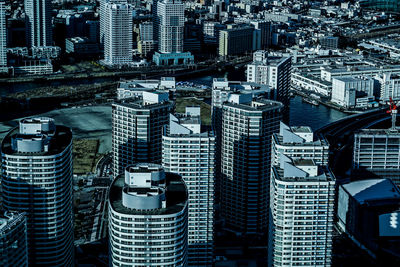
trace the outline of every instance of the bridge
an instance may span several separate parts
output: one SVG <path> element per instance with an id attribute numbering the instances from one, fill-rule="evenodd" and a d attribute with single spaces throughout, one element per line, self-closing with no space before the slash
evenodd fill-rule
<path id="1" fill-rule="evenodd" d="M 390 115 L 386 113 L 387 108 L 386 107 L 359 114 L 352 115 L 344 118 L 322 127 L 314 132 L 318 137 L 323 137 L 330 143 L 330 150 L 329 165 L 338 180 L 344 179 L 349 176 L 347 172 L 351 167 L 352 163 L 352 158 L 354 138 L 354 133 L 359 130 L 369 128 L 381 123 L 385 123 L 391 119 Z"/>

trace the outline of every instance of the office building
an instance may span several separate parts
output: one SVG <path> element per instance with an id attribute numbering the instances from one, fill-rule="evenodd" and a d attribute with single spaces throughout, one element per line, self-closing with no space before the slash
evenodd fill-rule
<path id="1" fill-rule="evenodd" d="M 26 29 L 26 33 L 27 47 L 53 46 L 52 22 L 51 11 L 52 7 L 51 0 L 25 0 L 24 3 L 25 13 Z"/>
<path id="2" fill-rule="evenodd" d="M 289 106 L 290 96 L 289 96 L 291 77 L 291 57 L 285 57 L 269 56 L 267 51 L 260 50 L 253 53 L 253 62 L 247 65 L 247 82 L 249 82 L 267 85 L 269 86 L 270 90 L 273 90 L 273 95 L 272 99 L 282 102 L 284 105 L 283 116 L 284 114 L 284 121 L 288 122 L 289 118 Z"/>
<path id="3" fill-rule="evenodd" d="M 312 159 L 303 159 L 293 160 L 281 153 L 280 164 L 272 166 L 271 175 L 270 208 L 269 243 L 268 266 L 330 266 L 332 255 L 332 244 L 335 189 L 335 179 L 333 175 L 327 167 L 323 165 L 317 165 Z"/>
<path id="4" fill-rule="evenodd" d="M 217 44 L 219 40 L 219 34 L 220 30 L 222 30 L 226 28 L 226 26 L 217 22 L 213 21 L 205 21 L 203 24 L 203 30 L 204 42 L 210 44 Z"/>
<path id="5" fill-rule="evenodd" d="M 356 106 L 356 101 L 357 95 L 372 96 L 374 95 L 374 90 L 375 86 L 374 79 L 367 77 L 355 77 L 349 76 L 347 77 L 336 77 L 332 78 L 332 88 L 331 101 L 339 105 L 347 108 Z"/>
<path id="6" fill-rule="evenodd" d="M 110 256 L 109 260 L 110 266 L 187 266 L 187 237 L 188 215 L 188 196 L 187 189 L 180 175 L 166 172 L 160 165 L 141 163 L 126 167 L 124 172 L 115 179 L 111 185 L 109 192 L 109 244 Z"/>
<path id="7" fill-rule="evenodd" d="M 338 229 L 344 233 L 358 246 L 368 253 L 384 266 L 397 266 L 400 262 L 398 257 L 400 251 L 399 247 L 400 241 L 400 223 L 399 225 L 400 214 L 399 210 L 400 204 L 400 192 L 398 187 L 390 179 L 377 179 L 376 178 L 347 183 L 339 185 L 337 214 L 338 222 Z M 397 255 L 397 260 L 393 260 L 394 255 Z M 385 259 L 388 262 L 384 263 Z"/>
<path id="8" fill-rule="evenodd" d="M 1 146 L 3 175 L 2 173 L 3 204 L 4 210 L 25 212 L 27 219 L 27 229 L 29 261 L 30 266 L 73 266 L 73 260 L 74 241 L 73 232 L 72 185 L 72 133 L 69 128 L 55 124 L 54 119 L 44 118 L 29 118 L 20 120 L 18 127 L 10 131 L 4 139 Z"/>
<path id="9" fill-rule="evenodd" d="M 400 186 L 400 163 L 399 159 L 400 155 L 400 134 L 397 130 L 387 129 L 364 129 L 354 134 L 353 167 L 352 174 L 356 177 L 363 179 L 370 178 L 376 178 L 378 177 L 391 179 L 396 185 Z"/>
<path id="10" fill-rule="evenodd" d="M 153 39 L 154 35 L 153 31 L 154 27 L 153 22 L 144 22 L 139 25 L 139 30 L 138 41 L 137 46 L 138 44 L 138 50 L 142 57 L 147 57 L 148 54 L 155 49 L 155 43 Z"/>
<path id="11" fill-rule="evenodd" d="M 225 222 L 225 226 L 230 230 L 243 235 L 258 235 L 263 234 L 267 231 L 271 158 L 271 139 L 273 133 L 279 132 L 279 123 L 283 106 L 281 103 L 262 98 L 256 99 L 250 94 L 238 94 L 231 96 L 230 102 L 224 103 L 222 107 L 222 129 L 221 152 L 221 183 L 220 187 L 221 201 L 221 215 Z"/>
<path id="12" fill-rule="evenodd" d="M 133 25 L 132 16 L 133 8 L 130 4 L 124 3 L 111 3 L 105 3 L 103 16 L 105 25 L 103 25 L 104 35 L 104 64 L 112 66 L 116 66 L 129 65 L 133 60 Z"/>
<path id="13" fill-rule="evenodd" d="M 2 71 L 6 71 L 7 69 L 7 30 L 6 23 L 5 6 L 5 2 L 0 2 L 0 72 Z"/>
<path id="14" fill-rule="evenodd" d="M 317 165 L 327 165 L 329 157 L 329 144 L 325 138 L 317 138 L 310 127 L 304 126 L 294 126 L 290 127 L 281 122 L 279 132 L 272 135 L 272 165 L 277 166 L 280 164 L 281 155 L 284 155 L 294 160 L 303 159 L 312 159 Z"/>
<path id="15" fill-rule="evenodd" d="M 162 53 L 178 53 L 183 51 L 183 45 L 184 23 L 184 4 L 179 0 L 165 0 L 157 2 L 157 12 L 159 20 L 159 39 L 159 51 Z"/>
<path id="16" fill-rule="evenodd" d="M 4 267 L 10 267 L 19 266 L 23 267 L 28 266 L 27 236 L 27 230 L 25 214 L 16 212 L 4 211 L 0 211 L 0 265 Z"/>
<path id="17" fill-rule="evenodd" d="M 400 12 L 400 2 L 397 0 L 360 0 L 359 2 L 361 7 L 371 9 L 373 9 L 385 11 Z"/>
<path id="18" fill-rule="evenodd" d="M 116 177 L 123 172 L 126 166 L 136 163 L 143 162 L 148 162 L 161 164 L 162 146 L 162 134 L 163 128 L 169 121 L 169 115 L 173 109 L 173 104 L 168 98 L 168 93 L 155 91 L 151 92 L 143 92 L 141 96 L 113 104 L 112 109 L 112 142 L 113 164 L 113 175 Z"/>
<path id="19" fill-rule="evenodd" d="M 377 79 L 380 85 L 380 100 L 383 101 L 387 101 L 391 98 L 396 101 L 400 100 L 400 75 L 398 74 L 386 73 L 375 76 L 377 77 L 374 78 Z"/>
<path id="20" fill-rule="evenodd" d="M 220 31 L 219 34 L 219 48 L 218 50 L 219 56 L 225 57 L 227 56 L 243 54 L 246 52 L 251 52 L 261 48 L 257 46 L 257 40 L 260 36 L 257 36 L 257 32 L 253 26 L 245 25 L 228 25 L 228 28 Z"/>
<path id="21" fill-rule="evenodd" d="M 270 22 L 272 21 L 260 20 L 254 20 L 249 22 L 251 23 L 249 24 L 253 25 L 256 30 L 260 30 L 260 48 L 263 49 L 270 47 L 272 42 L 273 24 Z"/>
<path id="22" fill-rule="evenodd" d="M 187 186 L 189 195 L 188 244 L 188 255 L 189 265 L 194 266 L 212 266 L 213 262 L 214 232 L 214 200 L 215 144 L 215 137 L 212 132 L 205 131 L 201 125 L 200 116 L 200 107 L 186 107 L 186 113 L 182 114 L 170 115 L 169 124 L 165 126 L 163 137 L 163 155 L 162 162 L 166 172 L 179 173 Z"/>
<path id="23" fill-rule="evenodd" d="M 193 57 L 190 52 L 183 52 L 184 30 L 184 24 L 185 20 L 184 13 L 185 7 L 181 0 L 162 0 L 157 2 L 157 14 L 156 21 L 152 22 L 158 24 L 156 28 L 158 35 L 158 50 L 153 57 L 153 61 L 158 65 L 175 65 L 188 64 L 193 62 Z"/>
<path id="24" fill-rule="evenodd" d="M 319 40 L 320 44 L 323 49 L 329 49 L 331 50 L 338 49 L 339 45 L 339 37 L 329 36 L 325 36 L 327 37 L 321 37 Z"/>

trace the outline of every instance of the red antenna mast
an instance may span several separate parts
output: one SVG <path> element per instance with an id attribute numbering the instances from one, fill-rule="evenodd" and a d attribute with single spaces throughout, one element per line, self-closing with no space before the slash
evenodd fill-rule
<path id="1" fill-rule="evenodd" d="M 392 118 L 392 125 L 391 130 L 396 130 L 396 122 L 397 110 L 397 106 L 394 102 L 390 96 L 388 106 L 389 104 L 389 110 L 386 111 L 386 113 L 391 114 Z"/>

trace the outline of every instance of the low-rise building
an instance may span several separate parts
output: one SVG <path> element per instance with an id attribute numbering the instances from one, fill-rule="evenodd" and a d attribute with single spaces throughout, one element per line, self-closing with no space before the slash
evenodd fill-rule
<path id="1" fill-rule="evenodd" d="M 393 182 L 388 179 L 368 179 L 366 180 L 356 181 L 345 184 L 339 186 L 337 214 L 338 222 L 338 228 L 352 239 L 357 245 L 370 254 L 373 258 L 385 257 L 389 256 L 391 258 L 395 255 L 399 256 L 400 232 L 400 224 L 398 221 L 400 214 L 399 210 L 400 206 L 400 193 L 399 189 Z M 390 262 L 390 266 L 396 266 L 395 262 Z M 400 259 L 397 258 L 397 264 Z"/>
<path id="2" fill-rule="evenodd" d="M 344 77 L 336 77 L 332 79 L 332 90 L 331 101 L 337 104 L 346 108 L 355 107 L 356 103 L 357 96 L 361 93 L 365 96 L 369 97 L 373 97 L 374 93 L 374 79 L 367 77 L 357 77 L 348 76 Z"/>

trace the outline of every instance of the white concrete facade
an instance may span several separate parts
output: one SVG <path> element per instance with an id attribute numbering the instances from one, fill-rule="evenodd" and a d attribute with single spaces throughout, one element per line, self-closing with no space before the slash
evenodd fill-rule
<path id="1" fill-rule="evenodd" d="M 117 177 L 112 184 L 109 191 L 109 220 L 110 266 L 169 266 L 187 266 L 187 238 L 188 208 L 187 189 L 182 179 L 178 174 L 166 173 L 160 165 L 144 163 L 140 163 L 127 167 L 124 174 Z"/>
<path id="2" fill-rule="evenodd" d="M 106 65 L 117 66 L 128 65 L 132 63 L 133 59 L 133 22 L 132 20 L 133 8 L 130 4 L 124 3 L 114 3 L 105 3 L 104 6 L 103 22 L 104 40 L 104 62 Z"/>
<path id="3" fill-rule="evenodd" d="M 191 116 L 189 113 L 191 109 L 187 107 L 185 115 L 179 113 L 176 117 L 171 114 L 169 125 L 165 126 L 163 137 L 163 152 L 162 163 L 166 171 L 180 174 L 187 185 L 189 196 L 189 218 L 188 225 L 189 265 L 196 266 L 212 266 L 213 260 L 214 238 L 214 198 L 215 192 L 214 188 L 215 166 L 215 137 L 212 132 L 201 131 L 200 126 L 200 116 L 195 113 Z"/>
<path id="4" fill-rule="evenodd" d="M 326 168 L 322 168 L 315 164 L 314 160 L 293 160 L 287 157 L 283 156 L 280 165 L 272 167 L 271 174 L 270 205 L 271 211 L 269 229 L 269 266 L 331 266 L 332 250 L 333 220 L 335 192 L 335 179 L 332 173 Z"/>
<path id="5" fill-rule="evenodd" d="M 162 133 L 163 128 L 168 122 L 170 111 L 172 113 L 173 103 L 168 100 L 168 93 L 159 92 L 163 96 L 160 101 L 150 102 L 142 96 L 132 100 L 113 104 L 112 111 L 112 141 L 113 163 L 113 175 L 115 177 L 123 171 L 125 167 L 131 164 L 139 162 L 146 162 L 161 163 Z"/>
<path id="6" fill-rule="evenodd" d="M 157 2 L 157 10 L 158 24 L 158 33 L 159 37 L 158 39 L 159 53 L 179 53 L 183 52 L 184 26 L 184 11 L 185 7 L 181 0 L 163 0 Z"/>

